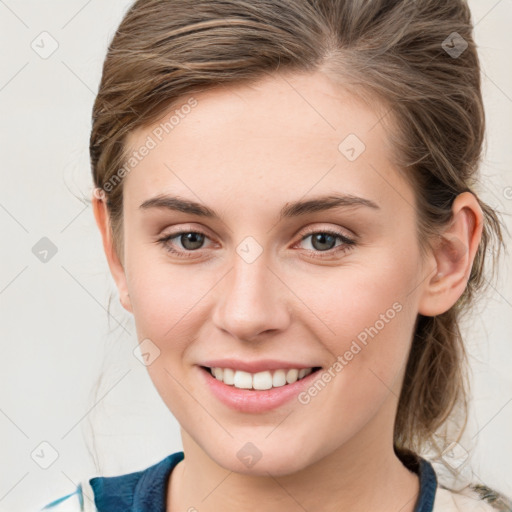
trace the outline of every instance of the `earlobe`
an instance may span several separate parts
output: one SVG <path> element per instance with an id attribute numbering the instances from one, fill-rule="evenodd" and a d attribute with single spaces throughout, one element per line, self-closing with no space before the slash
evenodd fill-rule
<path id="1" fill-rule="evenodd" d="M 121 296 L 120 294 L 120 301 L 122 305 L 127 311 L 132 312 L 133 312 L 129 294 L 125 292 L 124 296 Z"/>
<path id="2" fill-rule="evenodd" d="M 440 235 L 433 248 L 434 268 L 430 269 L 429 276 L 425 279 L 418 312 L 426 316 L 433 316 L 441 314 L 449 310 L 457 301 L 465 290 L 482 233 L 483 213 L 475 196 L 469 192 L 464 192 L 456 197 L 452 206 L 452 220 L 446 229 Z"/>
<path id="3" fill-rule="evenodd" d="M 105 193 L 99 194 L 94 190 L 92 200 L 92 207 L 96 223 L 101 235 L 104 250 L 111 274 L 116 284 L 122 306 L 128 311 L 132 313 L 132 309 L 127 288 L 126 275 L 122 264 L 116 252 L 113 241 L 113 238 L 109 215 L 106 205 Z"/>

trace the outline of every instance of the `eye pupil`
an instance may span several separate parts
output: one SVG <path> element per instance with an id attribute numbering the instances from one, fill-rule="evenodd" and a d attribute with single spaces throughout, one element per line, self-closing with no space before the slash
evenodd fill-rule
<path id="1" fill-rule="evenodd" d="M 199 249 L 202 244 L 204 240 L 204 234 L 191 232 L 181 235 L 181 242 L 184 248 L 190 250 Z M 195 243 L 198 246 L 194 246 Z"/>
<path id="2" fill-rule="evenodd" d="M 328 250 L 332 248 L 334 246 L 328 247 L 323 247 L 321 246 L 326 244 L 330 246 L 333 242 L 335 245 L 335 238 L 334 236 L 327 233 L 318 233 L 312 236 L 312 246 L 319 250 Z M 318 241 L 320 245 L 320 248 L 317 244 Z M 327 243 L 326 239 L 328 239 Z"/>

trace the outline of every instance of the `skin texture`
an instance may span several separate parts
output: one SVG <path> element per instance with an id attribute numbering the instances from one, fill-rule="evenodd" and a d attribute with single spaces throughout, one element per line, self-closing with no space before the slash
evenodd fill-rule
<path id="1" fill-rule="evenodd" d="M 107 259 L 124 307 L 134 315 L 139 342 L 149 337 L 161 353 L 146 369 L 161 397 L 180 424 L 185 455 L 169 478 L 167 509 L 173 512 L 194 507 L 202 512 L 243 510 L 288 511 L 311 510 L 412 511 L 419 492 L 418 477 L 403 466 L 393 451 L 393 423 L 417 314 L 434 315 L 447 311 L 464 291 L 482 230 L 482 213 L 473 194 L 463 193 L 453 202 L 454 217 L 441 243 L 422 261 L 417 240 L 414 192 L 391 164 L 386 128 L 379 120 L 383 110 L 375 111 L 320 74 L 273 75 L 254 85 L 224 87 L 194 95 L 198 104 L 124 179 L 124 262 L 114 252 L 104 203 L 93 195 L 94 211 Z M 270 412 L 255 414 L 237 412 L 218 402 L 204 385 L 197 364 L 213 358 L 232 357 L 249 360 L 275 358 L 328 368 L 366 328 L 372 326 L 397 302 L 402 308 L 307 405 L 293 400 Z M 378 203 L 379 209 L 363 207 L 342 208 L 279 220 L 279 210 L 288 202 L 333 193 L 356 195 Z M 221 221 L 163 209 L 139 209 L 140 203 L 159 194 L 170 194 L 202 203 L 219 213 Z M 156 241 L 181 229 L 205 233 L 204 243 L 189 244 L 178 236 L 168 243 L 178 251 L 191 253 L 192 258 L 178 258 Z M 306 228 L 317 234 L 331 229 L 358 242 L 336 253 L 333 247 L 345 244 L 339 238 L 316 245 Z M 356 160 L 350 161 L 337 149 L 351 132 L 367 146 Z M 263 251 L 251 264 L 237 254 L 237 246 L 250 235 Z M 236 453 L 250 441 L 263 455 L 252 468 L 242 464 Z M 157 124 L 129 134 L 128 147 L 140 148 Z"/>

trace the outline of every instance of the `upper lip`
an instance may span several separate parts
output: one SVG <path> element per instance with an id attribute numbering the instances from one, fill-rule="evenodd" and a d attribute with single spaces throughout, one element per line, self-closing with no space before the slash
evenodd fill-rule
<path id="1" fill-rule="evenodd" d="M 319 367 L 321 365 L 309 364 L 305 364 L 297 362 L 291 362 L 267 359 L 256 361 L 244 361 L 231 358 L 206 361 L 199 365 L 211 368 L 217 367 L 245 371 L 251 373 L 256 373 L 268 370 L 287 369 L 303 369 Z"/>

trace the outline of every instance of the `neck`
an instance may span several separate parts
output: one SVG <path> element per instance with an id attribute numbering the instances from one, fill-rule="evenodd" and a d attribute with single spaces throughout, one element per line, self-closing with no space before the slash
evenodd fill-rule
<path id="1" fill-rule="evenodd" d="M 175 512 L 187 510 L 199 510 L 203 512 L 253 510 L 263 510 L 267 512 L 284 512 L 300 510 L 318 510 L 324 512 L 347 510 L 354 512 L 373 510 L 381 512 L 413 512 L 419 493 L 419 476 L 408 470 L 394 452 L 392 442 L 382 443 L 382 436 L 375 432 L 369 432 L 341 446 L 316 462 L 296 472 L 282 476 L 257 476 L 232 472 L 218 465 L 182 429 L 182 435 L 185 457 L 172 471 L 169 486 L 167 512 Z"/>

